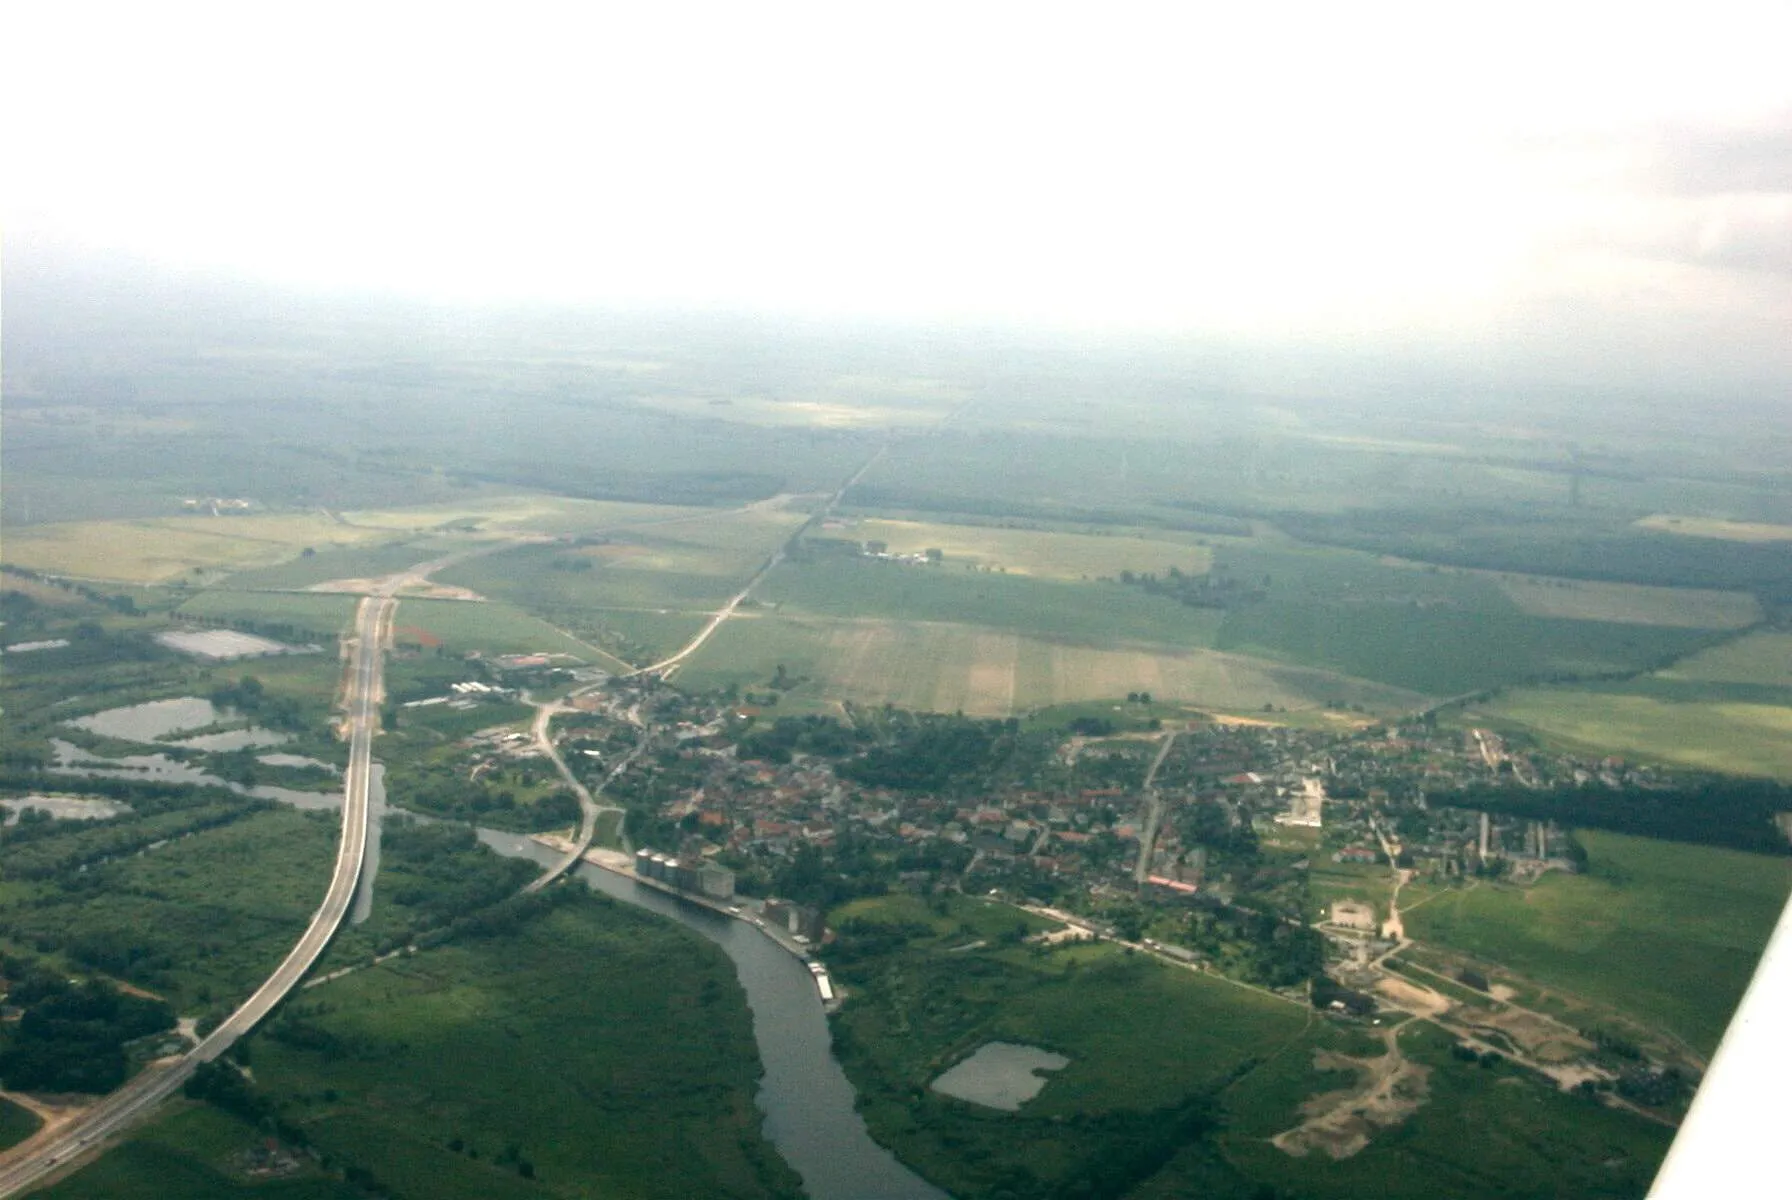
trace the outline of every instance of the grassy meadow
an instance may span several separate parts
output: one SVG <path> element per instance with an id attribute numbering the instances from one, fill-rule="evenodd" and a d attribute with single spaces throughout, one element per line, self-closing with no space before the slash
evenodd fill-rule
<path id="1" fill-rule="evenodd" d="M 1416 883 L 1402 894 L 1403 919 L 1409 936 L 1504 964 L 1544 987 L 1564 990 L 1668 1031 L 1707 1056 L 1713 1050 L 1743 992 L 1792 886 L 1792 860 L 1585 830 L 1578 834 L 1589 853 L 1589 871 L 1583 875 L 1550 874 L 1529 889 L 1487 884 L 1434 891 Z"/>
<path id="2" fill-rule="evenodd" d="M 1121 534 L 1101 534 L 873 518 L 846 521 L 843 528 L 824 528 L 822 536 L 885 542 L 890 553 L 921 553 L 931 548 L 942 550 L 945 562 L 954 568 L 967 564 L 983 570 L 1067 580 L 1087 580 L 1118 576 L 1124 570 L 1165 574 L 1172 565 L 1187 574 L 1202 575 L 1213 561 L 1211 549 L 1184 541 L 1159 540 Z"/>
<path id="3" fill-rule="evenodd" d="M 1761 619 L 1760 604 L 1748 593 L 1691 588 L 1671 588 L 1632 584 L 1502 574 L 1497 578 L 1501 591 L 1529 616 L 1679 628 L 1724 630 L 1743 628 Z"/>
<path id="4" fill-rule="evenodd" d="M 176 617 L 199 618 L 229 622 L 245 622 L 260 625 L 288 625 L 323 639 L 332 640 L 351 627 L 358 600 L 351 595 L 268 592 L 243 592 L 212 589 L 196 593 L 183 600 L 175 610 Z"/>
<path id="5" fill-rule="evenodd" d="M 502 935 L 469 938 L 355 973 L 297 997 L 252 1040 L 254 1082 L 338 1172 L 353 1167 L 363 1184 L 351 1190 L 314 1172 L 289 1182 L 251 1185 L 233 1159 L 264 1135 L 207 1109 L 172 1109 L 115 1152 L 47 1194 L 59 1200 L 124 1195 L 328 1197 L 365 1195 L 369 1186 L 400 1195 L 483 1198 L 615 1196 L 680 1200 L 690 1196 L 783 1197 L 796 1195 L 796 1177 L 762 1138 L 753 1092 L 758 1069 L 748 1013 L 731 966 L 719 950 L 674 926 L 582 892 Z"/>
<path id="6" fill-rule="evenodd" d="M 1600 754 L 1611 754 L 1720 772 L 1792 779 L 1792 703 L 1769 704 L 1716 700 L 1679 700 L 1617 691 L 1556 688 L 1512 690 L 1467 715 L 1470 720 L 1481 714 L 1494 723 L 1516 723 L 1565 748 Z"/>
<path id="7" fill-rule="evenodd" d="M 1635 523 L 1641 528 L 1686 536 L 1752 543 L 1792 541 L 1792 524 L 1783 524 L 1659 513 L 1641 519 Z"/>
<path id="8" fill-rule="evenodd" d="M 407 598 L 400 601 L 394 619 L 395 636 L 400 644 L 440 645 L 448 652 L 458 654 L 474 651 L 490 654 L 567 654 L 585 661 L 600 661 L 604 665 L 615 665 L 601 650 L 508 603 L 497 601 L 476 602 Z"/>
<path id="9" fill-rule="evenodd" d="M 1105 646 L 1053 641 L 971 624 L 888 620 L 839 620 L 754 613 L 726 623 L 682 669 L 678 679 L 692 687 L 764 685 L 780 663 L 799 681 L 789 693 L 791 701 L 891 703 L 920 710 L 1003 716 L 1061 703 L 1118 698 L 1132 691 L 1148 691 L 1160 701 L 1198 703 L 1224 711 L 1260 711 L 1266 705 L 1298 711 L 1338 700 L 1376 711 L 1403 712 L 1424 703 L 1417 694 L 1332 674 L 1207 650 L 1118 642 Z"/>
<path id="10" fill-rule="evenodd" d="M 1792 632 L 1756 632 L 1680 660 L 1667 669 L 1656 673 L 1656 678 L 1703 683 L 1723 683 L 1788 689 L 1788 700 L 1792 700 Z"/>
<path id="11" fill-rule="evenodd" d="M 872 618 L 959 623 L 1056 639 L 1101 645 L 1124 639 L 1181 647 L 1212 645 L 1219 626 L 1219 612 L 1193 608 L 1117 584 L 1082 583 L 975 572 L 951 565 L 917 566 L 840 556 L 789 562 L 767 579 L 754 598 L 783 612 L 838 618 Z"/>
<path id="12" fill-rule="evenodd" d="M 1400 1053 L 1429 1069 L 1423 1106 L 1403 1123 L 1377 1132 L 1362 1152 L 1339 1161 L 1317 1151 L 1302 1157 L 1287 1155 L 1244 1124 L 1220 1136 L 1224 1157 L 1240 1173 L 1285 1195 L 1324 1196 L 1331 1200 L 1497 1196 L 1625 1198 L 1643 1196 L 1668 1149 L 1673 1131 L 1638 1117 L 1554 1090 L 1508 1065 L 1490 1069 L 1464 1067 L 1448 1054 L 1454 1038 L 1426 1022 L 1412 1022 L 1398 1031 Z M 1192 1153 L 1173 1161 L 1161 1175 L 1130 1195 L 1139 1200 L 1169 1200 L 1177 1196 L 1221 1194 L 1206 1185 L 1213 1175 Z M 1273 1068 L 1245 1080 L 1228 1098 L 1274 1080 Z M 1240 1200 L 1261 1192 L 1239 1191 Z"/>
<path id="13" fill-rule="evenodd" d="M 73 966 L 103 970 L 168 999 L 182 1014 L 225 1010 L 253 990 L 291 948 L 321 900 L 335 856 L 339 819 L 333 812 L 309 813 L 281 808 L 258 812 L 228 824 L 168 839 L 151 850 L 92 865 L 83 875 L 84 887 L 64 887 L 52 882 L 16 882 L 0 895 L 0 914 L 9 942 L 61 956 Z M 98 838 L 103 829 L 62 834 L 62 840 Z"/>
<path id="14" fill-rule="evenodd" d="M 0 1151 L 31 1137 L 42 1126 L 42 1121 L 36 1114 L 13 1102 L 0 1098 Z"/>
<path id="15" fill-rule="evenodd" d="M 1417 1021 L 1400 1034 L 1400 1052 L 1427 1068 L 1423 1103 L 1401 1123 L 1375 1130 L 1365 1150 L 1340 1162 L 1318 1153 L 1295 1158 L 1267 1140 L 1301 1122 L 1301 1105 L 1321 1093 L 1351 1086 L 1359 1070 L 1317 1057 L 1324 1051 L 1372 1062 L 1385 1052 L 1372 1030 L 1332 1023 L 1299 1004 L 1103 945 L 1038 952 L 1014 942 L 1017 911 L 965 898 L 932 904 L 918 897 L 893 896 L 853 902 L 832 914 L 842 939 L 829 957 L 858 996 L 835 1017 L 836 1044 L 872 1132 L 915 1169 L 963 1200 L 1012 1195 L 1069 1195 L 1082 1179 L 1099 1180 L 1117 1194 L 1166 1200 L 1189 1195 L 1245 1200 L 1267 1194 L 1410 1198 L 1516 1194 L 1640 1195 L 1666 1151 L 1671 1130 L 1570 1096 L 1509 1067 L 1467 1068 L 1449 1058 L 1450 1036 Z M 926 1086 L 947 1067 L 988 1040 L 1015 1040 L 1070 1058 L 1018 1112 L 1007 1114 L 941 1096 Z M 1165 1118 L 1203 1101 L 1215 1124 L 1166 1132 Z M 1156 1136 L 1173 1138 L 1169 1153 L 1142 1151 Z"/>

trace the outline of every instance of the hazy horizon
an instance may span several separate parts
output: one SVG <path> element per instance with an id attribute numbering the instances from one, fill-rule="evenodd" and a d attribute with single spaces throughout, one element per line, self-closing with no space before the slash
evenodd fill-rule
<path id="1" fill-rule="evenodd" d="M 1523 384 L 1631 387 L 1666 393 L 1784 387 L 1792 375 L 1792 85 L 1778 60 L 1792 17 L 1782 6 L 1740 4 L 1686 13 L 1504 7 L 1497 15 L 1396 5 L 1342 15 L 1300 4 L 1248 15 L 1126 13 L 1095 20 L 1034 8 L 739 12 L 706 5 L 566 22 L 534 10 L 497 25 L 376 15 L 317 10 L 308 21 L 192 8 L 91 21 L 75 8 L 21 15 L 17 37 L 35 51 L 6 74 L 8 273 L 37 249 L 124 254 L 161 270 L 376 301 L 740 315 L 781 323 L 1189 344 L 1421 364 Z"/>

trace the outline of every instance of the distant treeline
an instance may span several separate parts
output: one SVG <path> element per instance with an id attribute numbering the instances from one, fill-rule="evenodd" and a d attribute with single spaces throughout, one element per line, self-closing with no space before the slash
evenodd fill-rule
<path id="1" fill-rule="evenodd" d="M 1553 820 L 1564 826 L 1599 829 L 1656 838 L 1783 855 L 1792 851 L 1774 820 L 1777 813 L 1792 811 L 1792 787 L 1772 781 L 1711 776 L 1660 789 L 1632 787 L 1567 786 L 1538 790 L 1482 784 L 1436 800 L 1456 807 L 1500 813 L 1532 820 Z"/>
<path id="2" fill-rule="evenodd" d="M 1782 545 L 1747 543 L 1642 531 L 1630 526 L 1482 510 L 1436 511 L 1379 511 L 1320 514 L 1281 514 L 1275 518 L 1281 529 L 1304 540 L 1466 568 L 1532 573 L 1591 580 L 1748 591 L 1769 605 L 1792 605 L 1792 557 Z"/>

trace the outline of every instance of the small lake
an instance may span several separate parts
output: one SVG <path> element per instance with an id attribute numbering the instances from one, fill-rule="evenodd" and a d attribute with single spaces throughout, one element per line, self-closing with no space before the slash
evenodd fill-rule
<path id="1" fill-rule="evenodd" d="M 129 806 L 119 802 L 101 798 L 27 796 L 22 798 L 0 800 L 0 808 L 6 811 L 5 825 L 16 824 L 22 812 L 27 809 L 42 811 L 59 820 L 95 820 L 108 818 L 130 810 Z"/>
<path id="2" fill-rule="evenodd" d="M 181 697 L 111 709 L 70 721 L 70 725 L 101 736 L 140 742 L 152 742 L 181 730 L 203 728 L 217 723 L 223 715 L 207 698 Z"/>
<path id="3" fill-rule="evenodd" d="M 344 798 L 340 792 L 313 792 L 268 785 L 259 785 L 247 788 L 210 774 L 197 767 L 162 754 L 127 755 L 115 758 L 98 756 L 61 739 L 50 739 L 56 762 L 49 769 L 52 773 L 74 777 L 126 779 L 223 787 L 242 795 L 285 803 L 304 809 L 339 809 Z"/>
<path id="4" fill-rule="evenodd" d="M 169 739 L 168 744 L 197 751 L 218 752 L 280 745 L 290 740 L 287 734 L 253 726 L 214 732 L 172 741 L 169 736 L 184 730 L 205 728 L 237 716 L 232 710 L 219 708 L 206 699 L 197 697 L 181 697 L 110 709 L 70 721 L 69 725 L 98 735 L 121 740 L 148 743 Z"/>
<path id="5" fill-rule="evenodd" d="M 1048 1081 L 1041 1072 L 1057 1071 L 1069 1065 L 1070 1060 L 1064 1056 L 1034 1047 L 1007 1042 L 990 1042 L 933 1081 L 931 1090 L 986 1107 L 1012 1112 L 1017 1111 L 1040 1092 Z"/>

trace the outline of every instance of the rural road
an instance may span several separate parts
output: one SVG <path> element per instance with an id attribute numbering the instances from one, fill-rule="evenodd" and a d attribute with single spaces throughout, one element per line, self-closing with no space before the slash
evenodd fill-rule
<path id="1" fill-rule="evenodd" d="M 562 710 L 558 702 L 539 704 L 532 729 L 535 745 L 553 762 L 562 778 L 573 790 L 581 806 L 581 825 L 573 846 L 559 862 L 525 888 L 525 892 L 538 892 L 580 861 L 593 840 L 598 816 L 606 811 L 625 812 L 620 807 L 598 805 L 597 796 L 644 752 L 651 740 L 651 730 L 644 726 L 634 748 L 608 772 L 594 793 L 583 785 L 570 770 L 554 745 L 549 730 L 551 717 Z M 627 833 L 619 828 L 624 850 L 628 849 Z"/>
<path id="2" fill-rule="evenodd" d="M 746 583 L 705 625 L 689 643 L 669 657 L 636 671 L 635 675 L 656 674 L 665 679 L 688 657 L 697 651 L 726 620 L 731 617 L 757 586 L 785 559 L 789 550 L 810 528 L 831 515 L 844 496 L 882 457 L 888 449 L 888 444 L 880 448 L 831 495 L 825 505 L 795 530 Z"/>
<path id="3" fill-rule="evenodd" d="M 1147 879 L 1157 836 L 1163 814 L 1163 801 L 1154 784 L 1155 777 L 1170 751 L 1177 736 L 1177 732 L 1170 732 L 1163 741 L 1145 777 L 1143 788 L 1147 798 L 1148 810 L 1146 821 L 1140 840 L 1140 849 L 1134 872 L 1135 883 L 1142 887 Z"/>
<path id="4" fill-rule="evenodd" d="M 342 833 L 334 871 L 323 901 L 296 945 L 262 985 L 193 1049 L 169 1066 L 149 1068 L 66 1124 L 14 1149 L 0 1168 L 0 1197 L 16 1196 L 106 1142 L 179 1090 L 200 1064 L 217 1059 L 268 1014 L 295 987 L 320 956 L 349 911 L 361 873 L 367 841 L 372 738 L 378 723 L 378 699 L 382 685 L 383 641 L 395 605 L 398 582 L 390 582 L 379 595 L 362 599 L 357 615 L 353 669 L 347 708 L 351 729 L 351 750 L 345 785 Z"/>

